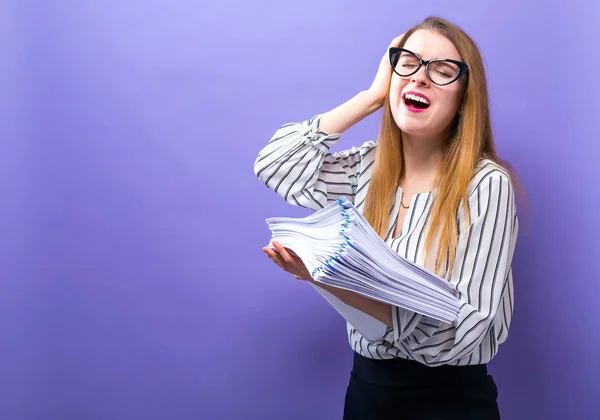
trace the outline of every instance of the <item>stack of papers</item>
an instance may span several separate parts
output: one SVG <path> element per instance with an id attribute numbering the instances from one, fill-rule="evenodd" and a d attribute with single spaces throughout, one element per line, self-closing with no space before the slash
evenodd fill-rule
<path id="1" fill-rule="evenodd" d="M 353 291 L 369 298 L 407 309 L 446 323 L 455 322 L 459 312 L 459 302 L 454 288 L 450 282 L 398 255 L 381 239 L 348 199 L 341 198 L 322 209 L 304 218 L 275 217 L 266 220 L 274 241 L 278 242 L 295 253 L 304 263 L 316 282 Z M 317 289 L 352 325 L 360 324 L 364 326 L 362 333 L 372 331 L 375 338 L 385 326 L 381 322 L 346 305 L 322 288 Z"/>

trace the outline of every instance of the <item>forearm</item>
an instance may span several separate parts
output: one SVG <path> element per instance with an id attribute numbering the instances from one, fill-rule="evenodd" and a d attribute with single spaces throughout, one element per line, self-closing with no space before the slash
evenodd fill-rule
<path id="1" fill-rule="evenodd" d="M 362 91 L 351 99 L 334 109 L 323 114 L 321 118 L 319 130 L 329 134 L 341 134 L 360 121 L 379 109 L 381 105 L 372 93 L 368 91 Z"/>
<path id="2" fill-rule="evenodd" d="M 338 298 L 344 303 L 357 309 L 377 319 L 390 328 L 393 326 L 392 313 L 391 305 L 367 298 L 355 292 L 326 285 L 313 280 L 309 280 L 314 284 L 328 291 Z"/>

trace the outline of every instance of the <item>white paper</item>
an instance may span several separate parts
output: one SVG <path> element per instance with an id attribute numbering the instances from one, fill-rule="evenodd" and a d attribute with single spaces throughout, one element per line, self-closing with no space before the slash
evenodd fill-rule
<path id="1" fill-rule="evenodd" d="M 369 298 L 404 308 L 447 323 L 453 322 L 459 314 L 459 304 L 454 287 L 448 281 L 402 257 L 395 252 L 381 239 L 364 218 L 347 199 L 341 198 L 309 216 L 301 218 L 270 218 L 266 220 L 274 240 L 291 250 L 303 261 L 315 281 L 331 286 L 353 291 Z M 386 328 L 383 323 L 345 304 L 324 289 L 316 288 L 337 311 L 365 336 L 374 337 Z"/>

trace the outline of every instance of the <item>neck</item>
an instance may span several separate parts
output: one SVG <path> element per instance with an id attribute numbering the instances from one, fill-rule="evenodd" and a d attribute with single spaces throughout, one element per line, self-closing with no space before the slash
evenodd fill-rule
<path id="1" fill-rule="evenodd" d="M 441 139 L 427 139 L 414 137 L 403 133 L 402 143 L 404 160 L 403 169 L 403 175 L 401 180 L 401 184 L 412 185 L 419 189 L 433 189 L 436 177 L 444 155 L 444 141 Z"/>

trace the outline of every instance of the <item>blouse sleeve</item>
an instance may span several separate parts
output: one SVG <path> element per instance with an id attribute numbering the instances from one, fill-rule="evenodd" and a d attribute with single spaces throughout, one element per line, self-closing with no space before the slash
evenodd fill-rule
<path id="1" fill-rule="evenodd" d="M 452 324 L 437 322 L 425 337 L 419 333 L 420 340 L 413 337 L 401 344 L 409 347 L 412 355 L 418 355 L 427 364 L 432 366 L 450 363 L 467 356 L 477 348 L 495 323 L 503 295 L 508 288 L 512 289 L 511 265 L 518 232 L 518 222 L 514 197 L 514 190 L 509 177 L 501 171 L 494 170 L 483 176 L 468 199 L 471 218 L 471 225 L 459 233 L 456 256 L 450 277 L 451 282 L 458 292 L 460 307 L 458 319 Z M 425 323 L 426 318 L 406 311 L 397 311 L 394 321 L 395 337 L 402 339 L 413 333 L 420 323 Z M 424 329 L 432 326 L 427 317 L 427 324 Z"/>
<path id="2" fill-rule="evenodd" d="M 260 152 L 254 164 L 254 171 L 259 180 L 291 204 L 316 210 L 320 209 L 338 198 L 343 197 L 354 203 L 359 177 L 362 170 L 363 158 L 374 148 L 375 142 L 366 142 L 359 148 L 354 147 L 338 153 L 330 153 L 329 148 L 339 140 L 341 134 L 328 134 L 319 130 L 320 114 L 306 121 L 286 124 L 278 129 L 268 143 Z"/>

